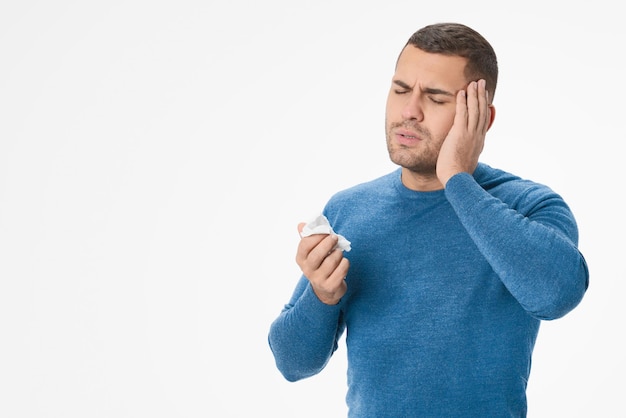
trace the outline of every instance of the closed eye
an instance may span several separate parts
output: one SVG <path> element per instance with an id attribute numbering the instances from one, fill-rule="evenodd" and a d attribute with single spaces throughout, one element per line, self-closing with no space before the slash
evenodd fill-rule
<path id="1" fill-rule="evenodd" d="M 448 91 L 440 89 L 430 88 L 425 88 L 424 91 L 428 96 L 431 101 L 436 104 L 447 104 L 450 100 L 454 99 L 455 95 Z"/>
<path id="2" fill-rule="evenodd" d="M 446 102 L 441 100 L 435 99 L 435 98 L 431 96 L 431 97 L 428 98 L 434 103 L 437 104 L 445 104 Z"/>
<path id="3" fill-rule="evenodd" d="M 394 91 L 395 94 L 401 95 L 409 93 L 412 91 L 412 88 L 406 83 L 400 80 L 393 80 L 393 84 L 397 87 Z"/>

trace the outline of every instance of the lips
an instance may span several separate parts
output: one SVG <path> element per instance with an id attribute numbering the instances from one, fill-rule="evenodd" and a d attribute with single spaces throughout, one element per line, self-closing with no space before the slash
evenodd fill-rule
<path id="1" fill-rule="evenodd" d="M 400 144 L 407 145 L 411 145 L 416 143 L 422 140 L 418 133 L 404 129 L 399 129 L 395 131 L 395 136 L 397 140 Z"/>

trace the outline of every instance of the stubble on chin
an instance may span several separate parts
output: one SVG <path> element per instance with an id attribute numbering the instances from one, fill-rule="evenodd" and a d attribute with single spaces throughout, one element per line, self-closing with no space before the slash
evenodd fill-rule
<path id="1" fill-rule="evenodd" d="M 417 174 L 428 176 L 435 175 L 438 151 L 432 148 L 432 142 L 429 134 L 422 129 L 418 129 L 411 127 L 414 131 L 418 131 L 424 139 L 419 149 L 406 146 L 393 141 L 393 129 L 401 126 L 406 127 L 405 124 L 399 123 L 386 127 L 386 134 L 387 148 L 390 160 L 395 164 Z"/>

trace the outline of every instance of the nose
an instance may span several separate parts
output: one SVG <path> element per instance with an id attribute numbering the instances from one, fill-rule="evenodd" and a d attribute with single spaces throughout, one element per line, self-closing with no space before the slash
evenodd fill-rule
<path id="1" fill-rule="evenodd" d="M 412 92 L 408 97 L 407 101 L 404 105 L 402 112 L 402 116 L 404 120 L 416 120 L 419 122 L 423 121 L 424 117 L 423 110 L 421 104 L 420 96 L 418 92 Z"/>

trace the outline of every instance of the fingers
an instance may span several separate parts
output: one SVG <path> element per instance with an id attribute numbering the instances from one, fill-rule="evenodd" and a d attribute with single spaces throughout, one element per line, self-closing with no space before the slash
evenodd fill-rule
<path id="1" fill-rule="evenodd" d="M 467 129 L 471 132 L 475 131 L 479 121 L 480 105 L 479 100 L 478 87 L 477 82 L 473 81 L 468 85 L 467 92 L 467 104 L 468 112 Z"/>
<path id="2" fill-rule="evenodd" d="M 331 252 L 323 261 L 319 269 L 314 272 L 311 276 L 307 276 L 316 295 L 322 302 L 333 306 L 339 302 L 347 290 L 347 285 L 345 281 L 349 267 L 349 260 L 343 256 L 343 252 L 337 248 Z"/>
<path id="3" fill-rule="evenodd" d="M 477 82 L 477 94 L 478 102 L 477 129 L 480 133 L 484 135 L 488 128 L 489 124 L 490 114 L 488 102 L 488 92 L 486 89 L 486 82 L 483 78 Z"/>
<path id="4" fill-rule="evenodd" d="M 484 79 L 470 82 L 467 88 L 466 106 L 467 112 L 467 128 L 469 132 L 477 132 L 482 135 L 485 134 L 489 126 L 490 118 L 490 111 L 488 103 L 488 93 L 486 90 L 486 83 Z M 457 100 L 457 115 L 459 104 Z"/>
<path id="5" fill-rule="evenodd" d="M 456 111 L 454 121 L 454 126 L 466 127 L 468 122 L 467 123 L 468 115 L 468 101 L 467 96 L 470 89 L 468 85 L 468 92 L 461 90 L 457 93 L 456 107 Z"/>
<path id="6" fill-rule="evenodd" d="M 346 292 L 347 286 L 344 280 L 348 272 L 349 266 L 349 260 L 345 258 L 341 249 L 335 248 L 339 238 L 333 234 L 315 234 L 310 236 L 301 238 L 296 255 L 296 261 L 305 276 L 309 281 L 315 293 L 321 301 L 327 304 L 336 304 Z M 301 226 L 299 225 L 299 231 L 301 231 Z"/>
<path id="7" fill-rule="evenodd" d="M 456 96 L 456 105 L 453 123 L 440 149 L 437 165 L 437 175 L 441 183 L 445 186 L 448 180 L 457 173 L 462 172 L 473 173 L 478 163 L 479 156 L 483 149 L 485 136 L 491 122 L 491 110 L 488 104 L 488 97 L 485 85 L 485 80 L 472 81 L 468 84 L 466 90 L 459 90 Z"/>
<path id="8" fill-rule="evenodd" d="M 334 267 L 331 265 L 330 273 L 324 281 L 320 282 L 318 286 L 313 286 L 322 291 L 318 293 L 334 294 L 340 298 L 345 292 L 345 279 L 348 273 L 349 267 L 349 260 L 343 256 L 341 250 L 335 250 L 335 252 L 339 254 L 339 257 L 333 261 L 338 261 Z M 339 294 L 340 290 L 343 293 Z"/>
<path id="9" fill-rule="evenodd" d="M 322 261 L 316 270 L 314 279 L 318 279 L 318 285 L 325 281 L 328 289 L 334 288 L 336 286 L 344 279 L 347 274 L 347 266 L 348 260 L 343 256 L 343 252 L 339 249 L 335 249 L 329 253 Z"/>
<path id="10" fill-rule="evenodd" d="M 336 235 L 324 234 L 315 234 L 308 237 L 302 238 L 298 246 L 296 257 L 296 261 L 305 275 L 310 279 L 313 272 L 319 269 L 324 261 L 328 257 L 334 252 L 333 249 L 338 242 L 338 238 Z M 338 250 L 341 256 L 341 250 Z"/>

